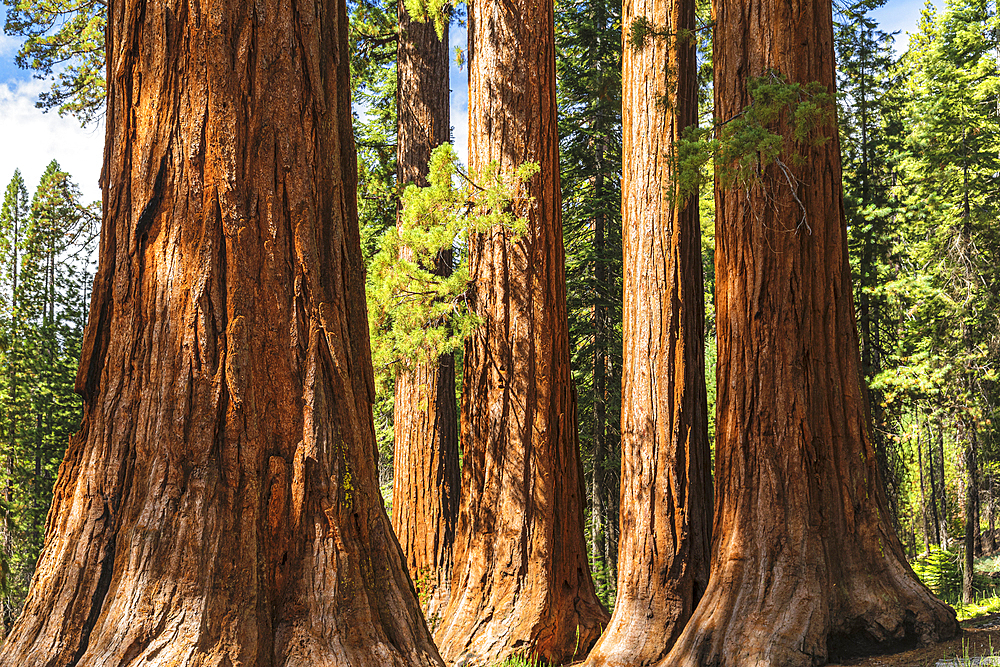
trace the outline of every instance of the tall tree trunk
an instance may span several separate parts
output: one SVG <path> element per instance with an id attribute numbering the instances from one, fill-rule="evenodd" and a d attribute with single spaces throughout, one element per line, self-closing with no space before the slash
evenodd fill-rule
<path id="1" fill-rule="evenodd" d="M 961 432 L 967 442 L 964 454 L 965 480 L 966 487 L 964 508 L 965 524 L 963 583 L 962 589 L 963 603 L 968 604 L 974 601 L 973 585 L 974 581 L 974 563 L 979 522 L 976 507 L 976 499 L 978 494 L 977 471 L 977 437 L 975 425 L 970 423 L 971 420 L 963 418 Z"/>
<path id="2" fill-rule="evenodd" d="M 607 308 L 602 297 L 601 287 L 607 281 L 607 271 L 604 259 L 606 252 L 605 215 L 599 209 L 594 218 L 594 252 L 595 256 L 594 277 L 597 287 L 594 291 L 594 391 L 593 399 L 594 411 L 594 440 L 591 502 L 591 534 L 592 563 L 597 572 L 597 579 L 603 589 L 608 582 L 607 536 L 606 527 L 608 509 L 605 502 L 607 490 L 606 479 L 606 469 L 608 454 L 607 431 Z M 595 178 L 595 200 L 602 201 L 604 185 L 604 175 L 600 172 Z M 599 146 L 597 160 L 598 165 L 603 162 L 603 151 Z"/>
<path id="3" fill-rule="evenodd" d="M 994 493 L 994 473 L 990 472 L 989 477 L 988 497 L 987 506 L 987 511 L 989 531 L 987 542 L 990 555 L 997 550 L 995 527 L 996 503 Z"/>
<path id="4" fill-rule="evenodd" d="M 935 544 L 940 548 L 942 547 L 941 525 L 938 506 L 938 495 L 935 471 L 934 452 L 931 429 L 928 425 L 928 462 L 931 496 L 931 508 L 933 520 Z"/>
<path id="5" fill-rule="evenodd" d="M 442 355 L 435 364 L 419 364 L 398 374 L 395 385 L 394 426 L 394 468 L 392 525 L 400 541 L 425 614 L 432 627 L 436 624 L 449 597 L 460 486 L 460 473 L 454 354 Z M 420 23 L 410 18 L 401 0 L 398 5 L 399 37 L 397 52 L 397 182 L 402 186 L 413 183 L 424 187 L 432 149 L 450 140 L 450 108 L 448 28 L 441 39 L 437 36 L 433 22 Z M 452 252 L 444 252 L 438 259 L 437 274 L 451 274 Z"/>
<path id="6" fill-rule="evenodd" d="M 602 395 L 595 386 L 595 439 L 594 443 L 591 497 L 591 562 L 595 572 L 597 584 L 602 588 L 608 583 L 608 562 L 606 550 L 606 539 L 607 508 L 605 504 L 606 484 L 605 468 L 607 456 L 607 445 L 602 421 L 606 418 L 599 406 L 603 400 Z M 594 377 L 596 386 L 598 378 L 603 382 L 604 378 Z M 595 354 L 599 361 L 602 355 Z"/>
<path id="7" fill-rule="evenodd" d="M 200 5 L 166 0 L 114 0 L 108 8 L 108 100 L 101 257 L 76 385 L 85 402 L 82 430 L 71 440 L 56 487 L 44 547 L 24 611 L 0 655 L 2 667 L 86 667 L 242 665 L 250 667 L 440 665 L 376 485 L 371 407 L 373 388 L 355 195 L 356 169 L 349 94 L 346 8 L 342 0 L 303 5 L 225 0 Z"/>
<path id="8" fill-rule="evenodd" d="M 470 165 L 475 172 L 494 161 L 507 173 L 525 162 L 538 162 L 542 171 L 517 191 L 513 211 L 529 220 L 522 236 L 498 226 L 471 236 L 469 244 L 472 307 L 483 323 L 465 345 L 462 409 L 463 460 L 461 505 L 456 546 L 452 596 L 436 639 L 446 659 L 453 660 L 467 652 L 488 663 L 519 653 L 534 654 L 556 665 L 584 655 L 596 640 L 608 618 L 596 596 L 587 561 L 583 519 L 584 483 L 578 448 L 575 402 L 571 384 L 560 200 L 552 2 L 475 0 L 469 3 L 470 77 Z"/>
<path id="9" fill-rule="evenodd" d="M 924 551 L 929 553 L 930 541 L 930 523 L 928 519 L 928 511 L 924 468 L 922 452 L 922 446 L 920 443 L 920 434 L 921 430 L 918 421 L 917 441 L 919 482 L 921 506 L 921 511 L 922 527 L 924 538 Z"/>
<path id="10" fill-rule="evenodd" d="M 695 40 L 648 38 L 641 48 L 626 46 L 623 56 L 623 96 L 624 364 L 622 424 L 622 495 L 618 590 L 612 621 L 589 657 L 586 665 L 652 665 L 663 659 L 687 621 L 708 584 L 712 496 L 711 466 L 704 371 L 704 298 L 697 196 L 682 200 L 675 185 L 673 147 L 685 128 L 695 125 L 698 103 Z M 628 32 L 634 20 L 645 18 L 662 30 L 677 32 L 695 29 L 695 3 L 684 0 L 626 0 L 623 6 L 624 44 L 630 44 Z"/>
<path id="11" fill-rule="evenodd" d="M 608 251 L 609 232 L 607 211 L 603 206 L 607 193 L 606 165 L 608 161 L 607 152 L 606 118 L 599 112 L 594 118 L 593 127 L 596 147 L 594 164 L 598 167 L 594 180 L 594 199 L 598 204 L 594 216 L 594 333 L 594 453 L 592 497 L 592 564 L 599 569 L 600 588 L 606 593 L 614 585 L 616 574 L 615 559 L 612 553 L 611 520 L 611 490 L 608 483 L 608 460 L 612 453 L 612 444 L 609 438 L 608 409 L 610 394 L 608 387 L 609 353 L 611 346 L 611 327 L 608 303 L 609 270 Z M 601 44 L 613 28 L 608 25 L 607 7 L 603 1 L 595 3 L 597 39 L 593 49 L 593 64 L 600 71 L 602 64 L 600 56 Z"/>
<path id="12" fill-rule="evenodd" d="M 944 463 L 945 459 L 944 442 L 944 428 L 939 424 L 937 433 L 938 457 L 938 461 L 939 467 L 938 471 L 939 511 L 939 520 L 940 546 L 945 549 L 949 549 L 950 541 L 948 533 L 948 503 Z"/>
<path id="13" fill-rule="evenodd" d="M 979 476 L 978 463 L 976 463 L 975 477 L 976 477 L 974 492 L 974 550 L 976 556 L 982 556 L 983 552 L 983 542 L 981 528 L 982 523 L 981 514 L 981 495 L 978 482 Z"/>
<path id="14" fill-rule="evenodd" d="M 837 131 L 832 120 L 820 127 L 828 142 L 795 142 L 786 124 L 774 128 L 786 136 L 782 156 L 797 177 L 798 200 L 779 164 L 760 168 L 757 183 L 717 188 L 716 252 L 718 355 L 718 411 L 716 453 L 716 502 L 711 578 L 707 592 L 664 664 L 673 665 L 817 665 L 834 655 L 904 642 L 933 641 L 953 636 L 958 630 L 954 611 L 934 598 L 909 567 L 887 512 L 865 401 L 848 260 Z M 819 82 L 832 94 L 834 87 L 832 11 L 829 0 L 791 4 L 774 1 L 717 0 L 714 56 L 716 112 L 719 122 L 736 117 L 752 103 L 747 90 L 748 79 L 777 71 L 795 83 Z"/>

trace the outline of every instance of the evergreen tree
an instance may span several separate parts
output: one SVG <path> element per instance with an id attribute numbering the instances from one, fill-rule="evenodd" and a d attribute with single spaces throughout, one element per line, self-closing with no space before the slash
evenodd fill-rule
<path id="1" fill-rule="evenodd" d="M 7 7 L 5 32 L 10 35 L 26 38 L 14 59 L 18 66 L 34 71 L 36 78 L 51 79 L 50 91 L 41 93 L 37 106 L 46 109 L 57 108 L 61 114 L 68 113 L 77 117 L 85 125 L 103 116 L 105 103 L 105 38 L 107 3 L 102 0 L 3 0 Z"/>
<path id="2" fill-rule="evenodd" d="M 588 480 L 590 561 L 599 595 L 612 607 L 616 582 L 620 456 L 621 446 L 622 329 L 621 124 L 621 3 L 604 0 L 562 0 L 556 4 L 557 65 L 564 235 L 573 378 L 577 391 L 580 443 Z"/>
<path id="3" fill-rule="evenodd" d="M 396 224 L 399 194 L 396 182 L 397 169 L 396 148 L 397 115 L 396 106 L 397 82 L 397 51 L 398 29 L 396 0 L 349 0 L 349 47 L 351 51 L 351 78 L 355 137 L 358 156 L 358 210 L 363 260 L 367 267 L 379 250 L 381 237 Z M 376 397 L 373 408 L 378 454 L 379 483 L 391 512 L 394 439 L 394 379 L 389 376 L 387 385 Z"/>
<path id="4" fill-rule="evenodd" d="M 838 66 L 839 116 L 845 211 L 861 351 L 861 367 L 868 391 L 868 399 L 873 421 L 873 438 L 892 516 L 897 522 L 900 515 L 898 504 L 905 473 L 894 436 L 891 415 L 883 408 L 884 398 L 874 379 L 884 370 L 887 343 L 893 337 L 884 286 L 896 272 L 890 258 L 894 228 L 898 227 L 902 213 L 893 191 L 902 139 L 900 81 L 892 55 L 893 36 L 879 29 L 870 12 L 884 4 L 886 0 L 856 0 L 838 6 L 835 25 L 835 42 Z"/>
<path id="5" fill-rule="evenodd" d="M 436 637 L 444 658 L 454 661 L 470 650 L 475 660 L 498 661 L 525 653 L 559 665 L 584 655 L 596 641 L 608 619 L 596 595 L 587 561 L 583 516 L 584 482 L 580 463 L 568 333 L 558 145 L 553 2 L 475 0 L 469 4 L 470 170 L 481 173 L 493 164 L 504 174 L 535 161 L 540 171 L 516 188 L 512 209 L 527 221 L 520 235 L 498 225 L 469 236 L 467 263 L 472 285 L 468 299 L 471 310 L 482 323 L 465 344 L 462 408 L 462 485 L 451 599 Z"/>
<path id="6" fill-rule="evenodd" d="M 8 574 L 2 600 L 0 624 L 5 632 L 16 615 L 18 600 L 23 597 L 24 573 L 26 569 L 22 541 L 19 528 L 24 506 L 20 471 L 22 467 L 20 444 L 24 439 L 28 411 L 26 402 L 24 341 L 26 328 L 23 313 L 17 296 L 20 291 L 19 279 L 23 262 L 24 238 L 30 217 L 30 202 L 28 192 L 20 172 L 16 170 L 7 188 L 0 216 L 0 247 L 3 269 L 0 274 L 2 303 L 0 348 L 3 352 L 0 385 L 2 408 L 0 419 L 3 427 L 1 447 L 3 452 L 0 471 L 3 499 L 8 511 L 8 519 L 2 528 L 4 560 Z"/>
<path id="7" fill-rule="evenodd" d="M 52 500 L 52 487 L 69 438 L 79 425 L 80 402 L 73 389 L 86 314 L 86 285 L 90 279 L 88 261 L 93 250 L 94 210 L 80 205 L 80 191 L 54 160 L 49 164 L 27 209 L 27 193 L 18 173 L 9 188 L 0 233 L 5 268 L 2 292 L 4 300 L 2 354 L 4 372 L 0 378 L 3 411 L 0 418 L 6 438 L 0 444 L 5 465 L 2 472 L 4 500 L 12 512 L 5 538 L 11 573 L 3 600 L 4 626 L 9 625 L 25 596 L 41 546 L 45 518 Z"/>
<path id="8" fill-rule="evenodd" d="M 42 557 L 24 610 L 0 653 L 3 667 L 46 665 L 350 664 L 354 667 L 441 665 L 376 487 L 371 402 L 373 390 L 356 201 L 356 154 L 352 135 L 346 10 L 341 0 L 304 5 L 231 2 L 207 6 L 116 0 L 110 3 L 108 109 L 103 244 L 77 384 L 85 404 L 81 430 L 72 439 L 59 477 Z M 39 267 L 49 251 L 40 232 Z"/>
<path id="9" fill-rule="evenodd" d="M 359 214 L 363 253 L 366 263 L 378 250 L 378 240 L 385 231 L 395 225 L 399 195 L 396 187 L 397 75 L 397 52 L 398 30 L 396 0 L 352 0 L 348 4 L 350 21 L 351 79 L 354 110 L 354 131 L 358 152 L 359 181 L 358 188 Z"/>
<path id="10" fill-rule="evenodd" d="M 985 445 L 995 452 L 995 414 L 997 402 L 997 360 L 1000 356 L 998 281 L 1000 237 L 995 223 L 998 211 L 995 186 L 1000 167 L 1000 101 L 997 84 L 999 72 L 995 44 L 997 19 L 994 6 L 982 0 L 952 0 L 939 15 L 928 6 L 903 63 L 907 75 L 906 140 L 899 193 L 908 214 L 903 229 L 907 268 L 889 291 L 907 317 L 903 318 L 894 363 L 908 372 L 885 376 L 885 385 L 896 394 L 923 399 L 925 410 L 950 426 L 947 440 L 953 443 L 960 476 L 957 495 L 964 519 L 966 572 L 964 597 L 972 598 L 971 560 L 979 537 L 980 449 Z"/>

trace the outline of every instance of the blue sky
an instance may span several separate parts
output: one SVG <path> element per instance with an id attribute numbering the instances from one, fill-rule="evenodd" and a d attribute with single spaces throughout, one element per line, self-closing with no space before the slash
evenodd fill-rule
<path id="1" fill-rule="evenodd" d="M 82 129 L 76 119 L 60 117 L 56 112 L 43 113 L 33 106 L 38 94 L 47 88 L 47 83 L 32 78 L 30 73 L 17 67 L 13 61 L 21 40 L 0 33 L 0 188 L 5 188 L 15 168 L 20 168 L 30 189 L 34 188 L 49 161 L 55 159 L 72 174 L 88 201 L 99 199 L 98 179 L 102 160 L 104 133 L 103 124 Z M 889 0 L 885 6 L 873 13 L 885 32 L 901 31 L 897 38 L 897 52 L 905 50 L 907 41 L 906 32 L 915 30 L 924 0 Z M 453 66 L 451 74 L 452 96 L 452 121 L 457 152 L 464 158 L 467 148 L 467 73 Z M 451 46 L 464 45 L 466 31 L 456 26 L 451 29 Z M 0 2 L 0 25 L 6 22 L 6 6 Z"/>
<path id="2" fill-rule="evenodd" d="M 18 68 L 13 61 L 21 41 L 0 33 L 0 188 L 5 189 L 16 168 L 20 168 L 29 190 L 34 190 L 47 164 L 54 158 L 74 177 L 86 201 L 100 200 L 98 181 L 103 153 L 104 126 L 81 128 L 79 122 L 70 117 L 61 117 L 55 112 L 43 113 L 34 106 L 38 94 L 48 88 L 47 82 L 32 78 L 30 72 Z M 0 3 L 0 26 L 6 21 L 6 6 Z"/>
<path id="3" fill-rule="evenodd" d="M 881 8 L 872 12 L 872 16 L 878 21 L 884 31 L 891 32 L 900 31 L 896 38 L 896 44 L 897 54 L 906 50 L 908 41 L 906 33 L 915 31 L 920 17 L 920 13 L 925 4 L 925 0 L 891 0 Z M 937 6 L 941 6 L 942 2 L 937 2 Z"/>

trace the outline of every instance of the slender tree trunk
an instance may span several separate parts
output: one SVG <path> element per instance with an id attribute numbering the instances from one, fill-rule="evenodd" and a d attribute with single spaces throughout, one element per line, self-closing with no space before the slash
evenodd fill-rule
<path id="1" fill-rule="evenodd" d="M 695 40 L 648 38 L 641 48 L 626 46 L 623 56 L 623 92 L 624 366 L 622 424 L 622 494 L 618 590 L 612 622 L 587 660 L 587 665 L 652 665 L 662 660 L 683 628 L 708 584 L 712 494 L 704 363 L 704 298 L 697 196 L 682 202 L 674 186 L 672 148 L 685 128 L 695 125 L 698 105 Z M 684 31 L 695 28 L 695 3 L 684 0 L 626 0 L 623 6 L 624 44 L 630 44 L 629 30 L 634 20 L 644 17 L 661 30 Z"/>
<path id="2" fill-rule="evenodd" d="M 9 407 L 8 411 L 9 429 L 8 471 L 7 502 L 11 500 L 11 487 L 16 461 L 18 429 L 18 419 L 20 412 L 18 401 L 18 374 L 20 362 L 20 347 L 23 331 L 21 325 L 21 313 L 18 284 L 20 273 L 19 257 L 20 241 L 19 235 L 21 223 L 19 208 L 15 206 L 13 223 L 12 262 L 11 321 L 10 319 L 11 341 L 7 359 L 10 385 Z"/>
<path id="3" fill-rule="evenodd" d="M 108 102 L 100 260 L 77 383 L 85 405 L 81 431 L 71 439 L 56 487 L 44 547 L 24 611 L 0 655 L 2 667 L 246 666 L 251 667 L 440 665 L 376 485 L 371 407 L 373 388 L 355 195 L 356 169 L 349 94 L 346 9 L 343 0 L 308 4 L 115 0 L 108 7 Z"/>
<path id="4" fill-rule="evenodd" d="M 974 547 L 976 556 L 981 556 L 983 553 L 983 543 L 981 527 L 982 523 L 981 514 L 981 495 L 979 487 L 979 471 L 977 462 L 976 467 L 976 486 L 974 490 Z"/>
<path id="5" fill-rule="evenodd" d="M 606 592 L 614 585 L 616 575 L 611 536 L 611 497 L 607 474 L 608 460 L 612 453 L 607 412 L 609 398 L 608 381 L 609 352 L 611 343 L 609 310 L 606 293 L 609 279 L 608 264 L 608 228 L 605 210 L 600 204 L 594 216 L 594 276 L 596 287 L 594 294 L 595 339 L 594 346 L 594 420 L 595 432 L 594 469 L 592 495 L 594 513 L 592 517 L 592 562 L 599 570 L 600 587 Z M 605 118 L 599 114 L 593 119 L 596 142 L 595 164 L 600 168 L 594 178 L 594 197 L 597 202 L 603 202 L 606 195 L 605 167 L 607 150 Z M 604 2 L 597 2 L 595 8 L 598 14 L 595 18 L 598 35 L 594 50 L 594 59 L 597 69 L 602 68 L 599 54 L 601 41 L 609 31 L 606 8 Z"/>
<path id="6" fill-rule="evenodd" d="M 605 504 L 606 485 L 604 468 L 606 464 L 607 454 L 607 448 L 601 422 L 605 417 L 597 408 L 602 399 L 595 386 L 595 423 L 596 437 L 594 442 L 591 499 L 591 562 L 596 573 L 596 582 L 602 587 L 607 584 L 608 570 L 608 560 L 606 556 L 606 538 L 607 508 Z"/>
<path id="7" fill-rule="evenodd" d="M 437 623 L 449 596 L 460 483 L 454 354 L 442 355 L 435 364 L 419 364 L 400 373 L 395 382 L 394 426 L 394 467 L 392 524 L 400 541 L 425 614 L 432 627 Z M 397 182 L 402 186 L 413 183 L 424 187 L 432 149 L 450 140 L 450 99 L 448 38 L 447 25 L 442 39 L 437 36 L 433 22 L 422 23 L 411 20 L 401 0 L 398 9 L 400 31 L 397 53 Z M 437 270 L 440 275 L 451 274 L 452 253 L 448 251 L 439 256 Z"/>
<path id="8" fill-rule="evenodd" d="M 594 218 L 594 253 L 596 257 L 594 275 L 596 286 L 594 312 L 595 323 L 594 360 L 594 440 L 592 486 L 591 537 L 592 563 L 597 572 L 597 579 L 603 589 L 608 582 L 607 535 L 605 530 L 608 510 L 605 502 L 607 490 L 606 471 L 608 453 L 607 432 L 607 309 L 602 297 L 601 287 L 607 281 L 607 270 L 603 259 L 606 252 L 605 215 L 599 210 Z M 598 174 L 595 180 L 596 200 L 601 201 L 604 184 L 604 174 Z M 597 163 L 603 163 L 603 151 L 598 147 Z"/>
<path id="9" fill-rule="evenodd" d="M 953 636 L 958 630 L 954 611 L 933 597 L 912 572 L 888 515 L 865 400 L 848 259 L 837 129 L 831 120 L 820 127 L 828 142 L 796 141 L 782 122 L 774 128 L 787 137 L 781 155 L 798 184 L 798 200 L 777 163 L 759 169 L 757 183 L 717 188 L 716 285 L 718 344 L 718 411 L 716 453 L 716 503 L 711 581 L 698 607 L 664 664 L 674 666 L 783 666 L 824 664 L 829 656 L 912 641 L 933 641 Z M 829 0 L 790 4 L 777 1 L 716 0 L 714 59 L 716 112 L 719 122 L 735 117 L 750 105 L 747 80 L 776 71 L 798 83 L 820 82 L 832 94 L 834 87 L 832 11 Z"/>
<path id="10" fill-rule="evenodd" d="M 948 508 L 946 483 L 944 462 L 945 458 L 944 445 L 944 429 L 939 425 L 937 433 L 939 474 L 938 473 L 939 489 L 939 518 L 940 546 L 945 549 L 949 548 L 950 542 L 948 531 Z"/>
<path id="11" fill-rule="evenodd" d="M 967 442 L 964 454 L 964 460 L 966 473 L 965 478 L 966 493 L 964 506 L 965 524 L 963 583 L 962 591 L 963 597 L 963 603 L 968 604 L 974 600 L 974 565 L 978 527 L 978 515 L 976 511 L 976 497 L 978 493 L 977 474 L 977 440 L 975 426 L 963 417 L 962 424 L 962 433 Z"/>
<path id="12" fill-rule="evenodd" d="M 920 483 L 921 514 L 924 539 L 924 551 L 929 553 L 930 541 L 930 523 L 928 519 L 928 511 L 924 469 L 922 453 L 922 446 L 919 438 L 920 430 L 918 425 L 917 447 L 918 453 L 918 467 Z"/>
<path id="13" fill-rule="evenodd" d="M 989 476 L 988 498 L 987 507 L 988 522 L 989 530 L 987 543 L 990 555 L 997 550 L 996 542 L 995 523 L 996 508 L 994 492 L 994 476 L 992 471 Z"/>
<path id="14" fill-rule="evenodd" d="M 518 653 L 534 654 L 557 665 L 584 656 L 596 640 L 608 618 L 596 596 L 587 561 L 583 513 L 585 490 L 578 448 L 575 402 L 571 385 L 560 201 L 552 2 L 475 0 L 469 3 L 470 165 L 475 172 L 495 161 L 506 174 L 525 162 L 538 162 L 542 171 L 517 191 L 513 211 L 529 220 L 522 236 L 497 226 L 470 238 L 468 252 L 472 285 L 470 304 L 483 323 L 465 345 L 462 409 L 463 460 L 461 505 L 456 546 L 452 596 L 441 627 L 434 636 L 448 661 L 467 653 L 488 664 Z"/>
<path id="15" fill-rule="evenodd" d="M 935 478 L 935 469 L 932 433 L 928 425 L 928 463 L 931 493 L 931 507 L 933 522 L 935 543 L 940 549 L 942 545 L 941 534 L 941 526 L 938 507 L 938 497 L 937 486 Z"/>
<path id="16" fill-rule="evenodd" d="M 614 524 L 613 517 L 617 516 L 617 508 L 614 506 L 606 476 L 605 477 L 605 493 L 606 503 L 604 508 L 603 527 L 603 549 L 604 565 L 607 572 L 607 581 L 608 585 L 615 584 L 615 589 L 611 592 L 617 595 L 617 547 L 613 536 Z"/>

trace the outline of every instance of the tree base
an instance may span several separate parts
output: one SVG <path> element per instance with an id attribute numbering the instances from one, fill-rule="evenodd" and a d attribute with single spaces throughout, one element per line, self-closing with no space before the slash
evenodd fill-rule
<path id="1" fill-rule="evenodd" d="M 668 656 L 659 664 L 664 667 L 806 667 L 825 664 L 832 658 L 841 659 L 934 643 L 952 638 L 960 631 L 954 610 L 932 596 L 905 565 L 886 563 L 888 568 L 899 572 L 875 572 L 831 585 L 817 577 L 807 581 L 797 577 L 786 562 L 768 570 L 744 567 L 743 561 L 730 561 L 730 566 L 714 579 L 694 615 Z M 752 572 L 769 571 L 769 576 L 749 578 Z"/>

